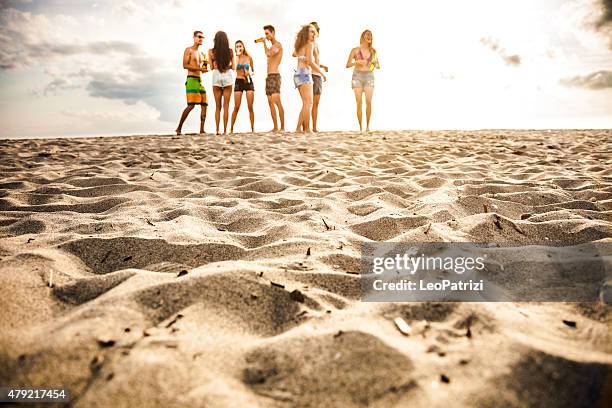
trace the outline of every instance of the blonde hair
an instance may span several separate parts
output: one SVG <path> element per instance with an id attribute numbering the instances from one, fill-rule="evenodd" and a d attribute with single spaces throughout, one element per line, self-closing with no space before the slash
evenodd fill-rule
<path id="1" fill-rule="evenodd" d="M 368 32 L 371 35 L 372 39 L 372 41 L 368 46 L 370 53 L 372 54 L 376 53 L 376 51 L 373 46 L 373 35 L 371 30 L 367 29 L 363 31 L 360 36 L 360 46 L 365 40 L 365 36 Z"/>
<path id="2" fill-rule="evenodd" d="M 250 54 L 247 51 L 243 41 L 241 40 L 237 40 L 235 43 L 235 50 L 238 43 L 242 44 L 243 50 L 242 54 L 249 58 L 251 58 Z"/>

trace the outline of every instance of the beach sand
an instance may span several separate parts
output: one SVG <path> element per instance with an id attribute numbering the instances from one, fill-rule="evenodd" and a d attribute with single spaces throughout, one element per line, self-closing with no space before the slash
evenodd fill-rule
<path id="1" fill-rule="evenodd" d="M 69 388 L 73 407 L 118 406 L 263 407 L 288 406 L 545 407 L 612 406 L 612 313 L 605 303 L 365 303 L 360 298 L 360 245 L 368 241 L 549 242 L 552 247 L 612 241 L 612 130 L 500 131 L 417 131 L 377 132 L 368 135 L 346 132 L 322 133 L 312 137 L 268 134 L 221 136 L 140 136 L 0 141 L 0 385 Z M 406 337 L 393 321 L 399 316 L 416 330 Z"/>

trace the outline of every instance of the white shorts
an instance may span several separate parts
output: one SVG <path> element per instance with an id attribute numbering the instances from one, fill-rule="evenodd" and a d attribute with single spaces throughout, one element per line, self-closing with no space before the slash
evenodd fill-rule
<path id="1" fill-rule="evenodd" d="M 233 72 L 231 69 L 221 73 L 218 69 L 214 69 L 212 73 L 212 83 L 213 87 L 220 87 L 222 88 L 233 85 Z"/>

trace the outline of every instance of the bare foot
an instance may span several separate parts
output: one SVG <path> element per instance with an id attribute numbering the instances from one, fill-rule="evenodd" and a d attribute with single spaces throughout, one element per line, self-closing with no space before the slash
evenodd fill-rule
<path id="1" fill-rule="evenodd" d="M 273 129 L 267 132 L 268 133 L 274 133 L 278 132 L 278 128 L 273 128 Z"/>
<path id="2" fill-rule="evenodd" d="M 285 132 L 285 130 L 286 129 L 282 128 L 278 131 L 281 132 Z"/>
<path id="3" fill-rule="evenodd" d="M 315 127 L 312 131 L 314 133 L 318 133 L 318 131 Z"/>
<path id="4" fill-rule="evenodd" d="M 175 130 L 177 135 L 181 135 L 182 133 L 181 134 L 181 129 L 176 128 L 178 129 Z"/>

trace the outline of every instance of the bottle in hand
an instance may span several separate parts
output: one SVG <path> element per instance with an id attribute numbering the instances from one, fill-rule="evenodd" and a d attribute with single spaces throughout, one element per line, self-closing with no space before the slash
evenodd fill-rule
<path id="1" fill-rule="evenodd" d="M 265 41 L 266 40 L 262 37 L 263 38 L 259 38 L 254 41 L 256 43 L 261 43 Z"/>

